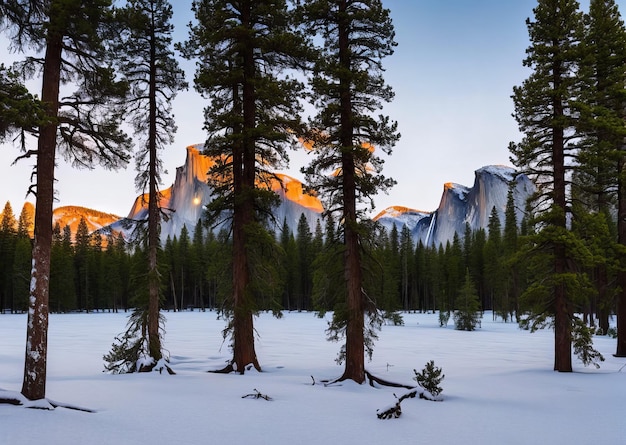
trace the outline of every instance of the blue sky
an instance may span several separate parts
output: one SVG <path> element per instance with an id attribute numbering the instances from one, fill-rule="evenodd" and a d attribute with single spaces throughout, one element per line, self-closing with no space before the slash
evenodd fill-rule
<path id="1" fill-rule="evenodd" d="M 474 171 L 483 166 L 493 164 L 509 164 L 508 142 L 521 139 L 512 116 L 513 106 L 511 96 L 513 86 L 521 84 L 530 72 L 521 65 L 529 43 L 525 20 L 531 16 L 536 0 L 383 0 L 384 5 L 391 10 L 398 44 L 394 55 L 384 60 L 386 81 L 394 88 L 397 97 L 382 111 L 398 122 L 402 138 L 386 161 L 383 174 L 394 178 L 398 183 L 387 195 L 381 194 L 375 199 L 376 213 L 391 205 L 398 205 L 429 211 L 437 209 L 444 183 L 451 182 L 472 186 L 474 179 Z M 77 171 L 60 162 L 57 171 L 58 205 L 79 205 L 126 216 L 137 193 L 134 188 L 134 163 L 120 173 L 101 170 Z M 173 182 L 176 168 L 184 163 L 186 146 L 204 141 L 202 112 L 206 102 L 192 88 L 180 94 L 173 105 L 179 129 L 174 144 L 162 154 L 168 173 L 163 176 L 165 189 Z M 16 214 L 20 211 L 29 182 L 31 162 L 27 160 L 16 166 L 9 166 L 19 151 L 5 143 L 0 154 L 0 176 L 4 185 L 0 194 L 0 206 L 9 199 Z M 185 26 L 193 17 L 189 7 L 191 0 L 173 1 L 176 27 L 175 40 L 187 39 Z M 307 160 L 305 154 L 291 153 L 292 165 L 289 173 L 300 179 L 299 167 Z M 193 86 L 194 62 L 183 61 L 188 80 Z M 7 61 L 14 55 L 8 54 L 4 38 L 0 43 L 0 60 Z M 626 0 L 618 0 L 622 13 L 626 10 Z M 581 9 L 588 10 L 588 1 L 581 1 Z"/>

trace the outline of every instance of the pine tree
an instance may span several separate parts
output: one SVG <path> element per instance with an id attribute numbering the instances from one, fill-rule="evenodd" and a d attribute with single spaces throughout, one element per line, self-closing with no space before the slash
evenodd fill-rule
<path id="1" fill-rule="evenodd" d="M 188 230 L 185 224 L 184 224 L 178 239 L 177 248 L 178 267 L 175 275 L 180 283 L 179 291 L 180 303 L 180 310 L 185 310 L 188 304 L 185 299 L 189 294 L 189 284 L 191 280 L 189 278 L 191 268 L 190 263 L 190 254 L 191 244 Z"/>
<path id="2" fill-rule="evenodd" d="M 148 260 L 147 267 L 149 294 L 146 310 L 148 351 L 154 365 L 163 357 L 159 324 L 162 319 L 159 314 L 162 297 L 161 293 L 162 283 L 157 260 L 160 247 L 161 196 L 159 186 L 161 181 L 162 163 L 158 153 L 168 145 L 173 143 L 176 127 L 171 110 L 171 103 L 179 90 L 187 88 L 183 73 L 174 57 L 172 42 L 172 5 L 166 0 L 129 0 L 123 8 L 117 11 L 118 18 L 123 25 L 119 40 L 115 47 L 121 72 L 130 86 L 131 92 L 127 102 L 127 114 L 132 122 L 135 134 L 141 138 L 143 147 L 138 150 L 136 157 L 138 174 L 136 178 L 136 186 L 148 199 L 147 235 L 148 239 Z M 149 371 L 153 368 L 146 364 L 141 370 Z"/>
<path id="3" fill-rule="evenodd" d="M 44 122 L 45 116 L 43 105 L 33 96 L 23 84 L 18 73 L 0 63 L 0 101 L 3 105 L 0 109 L 0 142 L 4 141 L 6 137 L 19 131 L 22 150 L 26 148 L 25 137 L 25 133 L 33 133 L 38 125 Z M 5 7 L 4 3 L 0 5 L 0 25 L 4 21 Z"/>
<path id="4" fill-rule="evenodd" d="M 34 206 L 30 203 L 26 202 L 23 206 L 19 216 L 18 223 L 18 235 L 32 238 L 34 234 Z"/>
<path id="5" fill-rule="evenodd" d="M 611 221 L 613 190 L 617 189 L 617 243 L 626 246 L 626 155 L 624 151 L 624 140 L 626 129 L 624 125 L 626 96 L 624 85 L 626 81 L 626 30 L 615 0 L 591 0 L 589 12 L 585 17 L 584 58 L 580 73 L 583 83 L 578 106 L 581 113 L 579 128 L 583 135 L 583 148 L 580 158 L 580 178 L 585 193 L 590 199 L 586 201 L 592 211 L 604 213 L 607 221 Z M 622 290 L 618 295 L 617 311 L 618 325 L 617 356 L 626 356 L 626 273 L 623 265 L 625 261 L 623 253 L 620 259 L 622 266 L 617 272 L 617 287 Z M 598 264 L 595 271 L 597 286 L 600 291 L 599 305 L 606 306 L 611 297 L 606 295 L 608 271 L 603 269 L 604 265 Z M 603 329 L 607 328 L 608 310 L 603 306 L 600 310 Z"/>
<path id="6" fill-rule="evenodd" d="M 13 286 L 11 275 L 16 241 L 16 222 L 10 202 L 7 201 L 1 214 L 0 221 L 0 312 L 5 308 L 8 303 L 12 302 Z"/>
<path id="7" fill-rule="evenodd" d="M 114 72 L 107 63 L 110 54 L 106 52 L 107 30 L 111 8 L 110 0 L 100 0 L 92 2 L 68 2 L 64 0 L 52 0 L 45 2 L 28 2 L 10 0 L 0 3 L 0 14 L 16 48 L 22 50 L 33 47 L 40 49 L 43 57 L 28 57 L 21 65 L 21 71 L 29 73 L 42 73 L 41 101 L 44 105 L 45 115 L 37 127 L 37 149 L 28 151 L 19 158 L 36 157 L 35 175 L 36 203 L 31 288 L 22 394 L 29 399 L 41 399 L 45 397 L 50 263 L 52 236 L 52 209 L 54 197 L 55 167 L 58 153 L 77 166 L 91 167 L 96 161 L 107 168 L 115 168 L 127 164 L 129 141 L 119 129 L 121 114 L 119 97 L 126 93 L 124 84 L 116 81 Z M 74 92 L 64 92 L 64 99 L 60 100 L 61 85 L 71 81 L 76 88 Z"/>
<path id="8" fill-rule="evenodd" d="M 105 305 L 103 292 L 104 286 L 103 280 L 104 276 L 103 271 L 103 263 L 102 259 L 103 255 L 103 239 L 102 234 L 98 231 L 92 232 L 92 242 L 90 251 L 89 262 L 90 280 L 92 284 L 92 293 L 93 309 L 96 311 L 102 310 Z"/>
<path id="9" fill-rule="evenodd" d="M 401 273 L 400 292 L 403 310 L 408 311 L 414 308 L 413 298 L 414 299 L 412 282 L 414 277 L 413 272 L 414 268 L 414 256 L 413 243 L 410 230 L 406 224 L 402 228 L 400 239 L 400 261 Z"/>
<path id="10" fill-rule="evenodd" d="M 345 336 L 345 370 L 339 380 L 349 379 L 361 384 L 365 379 L 365 312 L 376 325 L 378 316 L 375 306 L 369 302 L 363 288 L 362 251 L 363 232 L 361 203 L 368 203 L 373 207 L 373 195 L 392 187 L 394 181 L 381 175 L 383 160 L 373 153 L 375 148 L 389 154 L 399 137 L 396 123 L 383 115 L 376 119 L 371 115 L 393 98 L 393 90 L 383 82 L 382 58 L 392 54 L 395 45 L 394 30 L 389 13 L 380 0 L 368 0 L 357 2 L 346 0 L 312 0 L 305 3 L 301 10 L 304 26 L 321 37 L 324 45 L 316 61 L 312 79 L 313 101 L 319 112 L 312 121 L 313 130 L 307 136 L 313 143 L 313 162 L 304 170 L 308 181 L 321 196 L 326 198 L 326 212 L 339 214 L 344 248 L 345 310 L 336 312 L 329 330 L 330 338 L 337 339 Z"/>
<path id="11" fill-rule="evenodd" d="M 300 281 L 298 277 L 299 271 L 299 267 L 298 251 L 293 233 L 287 222 L 286 216 L 283 221 L 280 236 L 280 246 L 283 251 L 283 265 L 282 269 L 284 282 L 282 304 L 283 308 L 290 311 L 295 307 L 294 297 L 299 291 Z"/>
<path id="12" fill-rule="evenodd" d="M 313 241 L 312 234 L 310 230 L 308 222 L 303 212 L 298 220 L 297 231 L 296 244 L 298 251 L 299 291 L 297 295 L 296 307 L 298 311 L 309 309 L 310 305 L 312 289 L 313 284 L 312 279 L 313 247 L 312 245 Z"/>
<path id="13" fill-rule="evenodd" d="M 51 253 L 50 292 L 50 308 L 58 312 L 66 312 L 76 309 L 76 290 L 74 260 L 74 255 L 71 238 L 71 228 L 67 225 L 62 229 L 57 221 L 53 231 L 53 243 Z"/>
<path id="14" fill-rule="evenodd" d="M 415 377 L 413 378 L 419 385 L 421 387 L 430 393 L 434 400 L 440 400 L 438 397 L 443 390 L 440 386 L 441 382 L 445 377 L 442 373 L 442 369 L 434 365 L 434 360 L 427 362 L 423 370 L 418 373 L 414 368 Z M 427 398 L 422 395 L 421 397 Z"/>
<path id="15" fill-rule="evenodd" d="M 28 309 L 29 305 L 30 271 L 32 266 L 32 246 L 30 238 L 21 235 L 16 238 L 15 248 L 11 270 L 12 274 L 12 307 L 15 311 L 24 312 Z"/>
<path id="16" fill-rule="evenodd" d="M 522 85 L 514 88 L 515 117 L 521 130 L 525 135 L 521 143 L 509 145 L 515 165 L 535 179 L 537 190 L 534 200 L 534 222 L 538 229 L 531 251 L 545 258 L 538 261 L 532 277 L 533 281 L 524 294 L 532 301 L 532 313 L 528 321 L 538 328 L 548 320 L 554 320 L 555 344 L 554 369 L 561 372 L 572 372 L 571 335 L 574 295 L 583 285 L 584 277 L 577 273 L 572 264 L 578 260 L 579 244 L 567 227 L 568 214 L 571 210 L 568 193 L 567 177 L 572 165 L 567 165 L 567 159 L 576 154 L 572 143 L 576 136 L 576 111 L 571 107 L 579 89 L 579 80 L 576 76 L 580 53 L 579 45 L 582 35 L 582 15 L 578 10 L 578 2 L 574 0 L 540 0 L 534 11 L 534 21 L 527 19 L 527 25 L 531 42 L 524 64 L 534 70 Z"/>
<path id="17" fill-rule="evenodd" d="M 518 299 L 523 280 L 522 267 L 516 267 L 517 260 L 516 255 L 519 249 L 518 236 L 518 226 L 513 191 L 513 186 L 511 185 L 507 194 L 507 202 L 505 210 L 505 220 L 503 238 L 504 267 L 506 268 L 507 283 L 506 284 L 506 300 L 510 303 L 508 308 L 511 319 L 515 316 L 517 320 L 518 309 Z"/>
<path id="18" fill-rule="evenodd" d="M 90 293 L 91 289 L 89 265 L 89 260 L 91 248 L 91 236 L 85 219 L 81 216 L 75 235 L 74 252 L 74 261 L 76 285 L 78 310 L 89 312 L 92 307 L 92 298 Z"/>
<path id="19" fill-rule="evenodd" d="M 285 74 L 285 70 L 301 66 L 308 50 L 304 39 L 292 29 L 292 16 L 285 0 L 246 0 L 237 2 L 222 0 L 195 0 L 192 6 L 198 23 L 190 26 L 190 38 L 182 47 L 185 56 L 199 59 L 195 88 L 212 100 L 205 110 L 205 128 L 209 132 L 204 152 L 215 160 L 210 183 L 218 197 L 207 206 L 213 220 L 232 214 L 232 298 L 226 314 L 233 317 L 227 332 L 232 333 L 233 358 L 223 371 L 243 373 L 248 365 L 261 369 L 254 346 L 253 317 L 258 308 L 256 299 L 264 296 L 255 295 L 254 289 L 271 282 L 252 282 L 263 278 L 256 275 L 252 257 L 266 249 L 275 249 L 262 222 L 277 202 L 277 196 L 269 187 L 271 182 L 279 179 L 270 171 L 286 161 L 286 147 L 293 142 L 293 132 L 299 132 L 301 107 L 299 103 L 303 88 L 301 82 Z"/>
<path id="20" fill-rule="evenodd" d="M 493 207 L 489 220 L 488 230 L 489 234 L 487 241 L 484 247 L 485 267 L 485 271 L 487 286 L 487 292 L 489 299 L 489 306 L 483 305 L 483 308 L 487 307 L 492 309 L 495 315 L 499 316 L 507 322 L 509 309 L 509 305 L 506 299 L 505 282 L 505 271 L 503 263 L 503 248 L 501 224 L 497 209 Z"/>
<path id="21" fill-rule="evenodd" d="M 466 270 L 465 278 L 463 286 L 459 290 L 458 295 L 454 303 L 455 310 L 453 316 L 455 324 L 455 329 L 460 330 L 473 331 L 480 323 L 480 302 L 476 290 L 475 285 L 470 277 L 469 270 Z"/>
<path id="22" fill-rule="evenodd" d="M 201 220 L 199 220 L 194 229 L 190 254 L 190 266 L 191 270 L 190 277 L 192 281 L 193 291 L 193 306 L 201 308 L 202 312 L 206 309 L 205 300 L 205 277 L 207 265 L 207 261 L 204 236 L 204 228 Z"/>
<path id="23" fill-rule="evenodd" d="M 445 278 L 443 287 L 445 302 L 445 308 L 449 311 L 454 308 L 454 302 L 463 283 L 463 279 L 466 268 L 463 252 L 459 236 L 455 233 L 453 237 L 452 243 L 447 242 L 445 248 L 441 252 L 439 259 L 442 263 L 442 271 Z"/>
<path id="24" fill-rule="evenodd" d="M 109 311 L 118 312 L 119 305 L 123 292 L 123 283 L 120 271 L 120 264 L 124 253 L 119 251 L 114 234 L 108 234 L 106 240 L 106 248 L 102 253 L 101 279 L 103 308 Z"/>

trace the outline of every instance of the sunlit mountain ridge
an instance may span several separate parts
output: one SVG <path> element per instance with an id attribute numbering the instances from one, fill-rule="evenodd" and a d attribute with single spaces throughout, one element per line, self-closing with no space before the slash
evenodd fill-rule
<path id="1" fill-rule="evenodd" d="M 476 169 L 474 184 L 470 187 L 451 182 L 444 184 L 439 207 L 431 212 L 398 206 L 388 207 L 373 218 L 389 231 L 395 225 L 399 232 L 405 226 L 409 229 L 414 243 L 422 242 L 426 245 L 437 246 L 452 240 L 455 233 L 462 237 L 467 223 L 472 230 L 487 228 L 490 214 L 495 206 L 503 226 L 508 191 L 512 190 L 518 225 L 522 218 L 526 200 L 536 188 L 526 175 L 520 174 L 512 167 L 492 165 Z M 185 225 L 190 235 L 203 215 L 204 206 L 214 198 L 213 189 L 207 184 L 208 174 L 215 161 L 202 154 L 202 144 L 187 146 L 185 164 L 177 168 L 174 183 L 169 187 L 161 190 L 160 204 L 167 216 L 162 222 L 161 241 L 180 235 L 182 229 Z M 279 195 L 280 201 L 269 223 L 271 229 L 277 233 L 282 230 L 284 221 L 295 233 L 301 214 L 305 217 L 312 232 L 320 219 L 324 208 L 318 197 L 308 194 L 300 181 L 287 175 L 278 173 L 269 182 L 268 186 Z M 58 222 L 61 227 L 69 225 L 74 235 L 81 217 L 85 218 L 89 230 L 122 232 L 128 237 L 132 236 L 132 229 L 135 224 L 147 217 L 147 196 L 139 195 L 134 201 L 126 218 L 82 207 L 65 206 L 55 209 L 54 223 Z M 417 201 L 420 191 L 416 189 L 415 194 Z"/>

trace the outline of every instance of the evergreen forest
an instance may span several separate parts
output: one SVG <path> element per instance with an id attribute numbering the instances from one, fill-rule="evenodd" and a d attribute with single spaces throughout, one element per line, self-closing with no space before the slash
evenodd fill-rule
<path id="1" fill-rule="evenodd" d="M 488 229 L 455 234 L 452 242 L 437 246 L 414 245 L 408 227 L 387 229 L 372 222 L 368 244 L 374 296 L 388 323 L 402 323 L 401 311 L 440 312 L 442 324 L 447 323 L 447 316 L 463 307 L 459 299 L 465 290 L 467 273 L 480 311 L 493 311 L 494 316 L 506 322 L 518 322 L 520 315 L 531 309 L 520 297 L 528 287 L 528 269 L 520 252 L 521 239 L 529 234 L 527 221 L 516 221 L 512 198 L 510 194 L 504 222 L 493 208 Z M 147 253 L 145 245 L 127 242 L 121 234 L 89 233 L 85 222 L 82 218 L 75 233 L 68 227 L 55 226 L 51 263 L 50 312 L 110 312 L 127 311 L 144 303 L 147 297 L 144 288 L 139 286 Z M 322 223 L 320 218 L 313 232 L 303 214 L 297 227 L 289 227 L 284 221 L 282 230 L 273 237 L 275 258 L 266 259 L 278 265 L 276 279 L 267 285 L 259 309 L 267 311 L 332 311 L 336 302 L 329 300 L 326 284 L 332 275 L 331 251 L 339 244 L 337 224 L 331 218 Z M 168 238 L 158 253 L 162 277 L 162 307 L 167 311 L 190 310 L 220 310 L 228 288 L 231 241 L 226 231 L 215 233 L 199 220 L 192 233 L 184 226 L 179 237 Z M 26 311 L 30 270 L 31 241 L 23 222 L 24 216 L 15 218 L 10 203 L 6 203 L 0 221 L 1 301 L 3 312 L 17 313 Z M 595 296 L 576 308 L 601 335 L 609 332 L 609 316 L 615 313 L 615 295 L 604 301 Z"/>

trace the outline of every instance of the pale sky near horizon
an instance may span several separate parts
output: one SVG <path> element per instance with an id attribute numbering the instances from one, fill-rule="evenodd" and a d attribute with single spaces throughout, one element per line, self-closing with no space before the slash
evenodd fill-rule
<path id="1" fill-rule="evenodd" d="M 474 171 L 485 165 L 498 164 L 509 165 L 508 143 L 521 139 L 513 116 L 512 87 L 521 84 L 531 71 L 521 65 L 529 43 L 525 19 L 531 16 L 537 0 L 383 0 L 383 5 L 391 10 L 398 45 L 394 54 L 383 61 L 386 70 L 385 79 L 394 89 L 396 97 L 382 112 L 398 122 L 401 139 L 385 162 L 383 174 L 396 179 L 397 185 L 387 194 L 375 196 L 376 209 L 373 215 L 393 204 L 432 212 L 439 205 L 444 183 L 451 182 L 471 186 L 474 180 Z M 89 171 L 73 169 L 59 159 L 56 177 L 57 202 L 54 206 L 77 205 L 123 216 L 127 215 L 138 193 L 134 187 L 135 170 L 132 161 L 124 171 L 112 172 L 99 168 Z M 193 88 L 195 61 L 181 61 L 191 88 L 180 93 L 174 103 L 174 111 L 178 128 L 175 143 L 161 153 L 167 173 L 163 175 L 163 189 L 173 184 L 176 168 L 185 164 L 186 146 L 204 142 L 203 109 L 207 102 Z M 19 153 L 17 148 L 6 142 L 0 148 L 0 206 L 9 200 L 17 217 L 20 211 L 29 185 L 33 160 L 22 160 L 18 165 L 10 166 Z M 190 0 L 175 0 L 174 4 L 175 41 L 187 40 L 188 36 L 186 25 L 193 17 Z M 300 167 L 307 159 L 305 154 L 290 152 L 292 164 L 288 173 L 301 180 Z M 6 37 L 0 35 L 0 61 L 6 62 L 18 56 L 8 53 Z M 626 0 L 617 0 L 622 14 L 626 12 Z M 588 11 L 588 0 L 582 0 L 581 10 Z"/>

